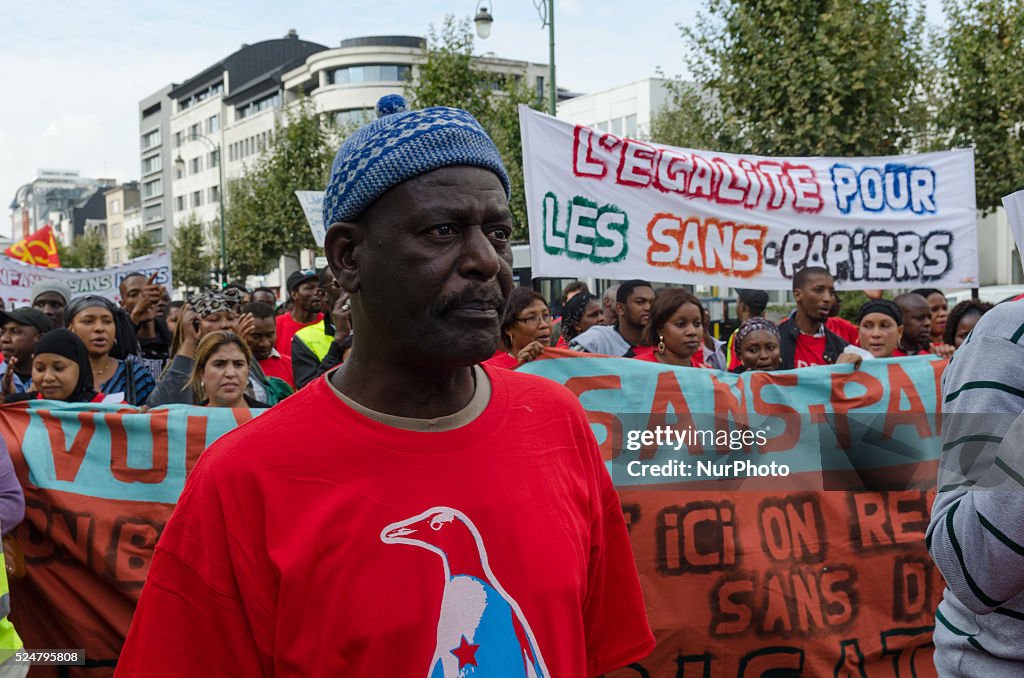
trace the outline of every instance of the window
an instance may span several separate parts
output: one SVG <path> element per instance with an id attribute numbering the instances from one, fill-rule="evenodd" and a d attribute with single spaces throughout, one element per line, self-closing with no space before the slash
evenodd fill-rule
<path id="1" fill-rule="evenodd" d="M 114 224 L 110 224 L 110 238 L 120 238 L 122 229 L 121 224 L 117 223 L 112 223 Z"/>
<path id="2" fill-rule="evenodd" d="M 545 97 L 545 80 L 543 76 L 536 76 L 536 87 L 537 95 L 538 99 L 543 100 Z"/>
<path id="3" fill-rule="evenodd" d="M 199 136 L 201 132 L 201 127 L 200 123 L 195 123 L 189 127 L 188 133 L 188 138 L 191 139 Z"/>
<path id="4" fill-rule="evenodd" d="M 121 263 L 121 252 L 120 248 L 112 248 L 112 263 Z"/>
<path id="5" fill-rule="evenodd" d="M 158 221 L 163 219 L 162 204 L 155 204 L 157 205 L 146 206 L 144 209 L 144 219 L 147 223 L 153 221 Z"/>
<path id="6" fill-rule="evenodd" d="M 220 201 L 219 194 L 219 186 L 214 186 L 209 189 L 209 202 L 214 203 Z"/>
<path id="7" fill-rule="evenodd" d="M 120 204 L 120 199 L 115 198 L 110 201 L 109 214 L 116 214 L 120 213 L 121 209 Z"/>
<path id="8" fill-rule="evenodd" d="M 328 84 L 348 84 L 370 82 L 403 82 L 411 78 L 411 66 L 403 64 L 368 64 L 339 68 L 328 72 Z"/>
<path id="9" fill-rule="evenodd" d="M 202 157 L 192 158 L 189 162 L 189 170 L 190 174 L 194 174 L 199 173 L 202 169 Z"/>
<path id="10" fill-rule="evenodd" d="M 183 142 L 183 134 L 180 130 L 174 133 L 174 137 L 173 144 L 174 148 L 177 148 L 181 146 Z"/>
<path id="11" fill-rule="evenodd" d="M 148 132 L 142 136 L 142 149 L 145 150 L 149 149 L 161 143 L 160 129 L 158 128 L 149 132 Z"/>
<path id="12" fill-rule="evenodd" d="M 156 246 L 164 246 L 164 237 L 162 228 L 156 228 L 147 231 L 150 237 L 151 242 Z"/>
<path id="13" fill-rule="evenodd" d="M 184 175 L 184 170 L 176 164 L 174 171 L 174 179 L 182 179 Z"/>
<path id="14" fill-rule="evenodd" d="M 207 167 L 212 169 L 218 167 L 219 163 L 219 154 L 216 150 L 209 153 L 207 163 Z"/>
<path id="15" fill-rule="evenodd" d="M 625 135 L 628 137 L 635 138 L 637 134 L 637 114 L 632 114 L 625 117 Z"/>
<path id="16" fill-rule="evenodd" d="M 148 158 L 144 158 L 142 162 L 142 172 L 144 175 L 159 171 L 162 169 L 162 158 L 159 154 Z"/>
<path id="17" fill-rule="evenodd" d="M 236 119 L 241 119 L 262 111 L 280 107 L 281 100 L 279 91 L 275 93 L 258 100 L 250 102 L 240 107 L 236 108 Z"/>
<path id="18" fill-rule="evenodd" d="M 208 134 L 217 132 L 219 129 L 219 115 L 214 115 L 207 119 L 206 126 L 206 130 Z"/>
<path id="19" fill-rule="evenodd" d="M 193 94 L 185 99 L 178 100 L 178 111 L 185 110 L 198 103 L 212 97 L 222 93 L 224 88 L 223 81 L 219 81 L 211 85 L 204 90 Z"/>
<path id="20" fill-rule="evenodd" d="M 334 124 L 339 127 L 352 126 L 361 126 L 372 119 L 372 109 L 358 108 L 342 110 L 334 112 Z"/>
<path id="21" fill-rule="evenodd" d="M 611 132 L 618 136 L 622 136 L 623 130 L 623 118 L 616 118 L 611 121 Z"/>
<path id="22" fill-rule="evenodd" d="M 192 194 L 192 207 L 194 208 L 198 207 L 202 205 L 202 191 L 194 191 Z"/>
<path id="23" fill-rule="evenodd" d="M 162 184 L 162 179 L 159 177 L 151 181 L 145 182 L 143 185 L 143 197 L 148 199 L 157 196 L 162 195 L 163 191 Z"/>
<path id="24" fill-rule="evenodd" d="M 176 211 L 184 211 L 186 208 L 186 196 L 176 196 L 176 202 L 175 207 Z"/>

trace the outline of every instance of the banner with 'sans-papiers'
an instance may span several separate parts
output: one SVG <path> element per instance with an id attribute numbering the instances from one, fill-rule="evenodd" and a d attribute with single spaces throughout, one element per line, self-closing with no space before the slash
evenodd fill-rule
<path id="1" fill-rule="evenodd" d="M 582 125 L 574 125 L 520 105 L 525 190 L 530 229 L 531 263 L 534 277 L 588 277 L 790 290 L 794 273 L 807 266 L 827 266 L 841 289 L 978 286 L 978 253 L 973 150 L 967 149 L 906 156 L 850 158 L 796 158 L 749 156 L 672 147 L 630 139 Z"/>
<path id="2" fill-rule="evenodd" d="M 733 375 L 706 369 L 676 368 L 633 360 L 581 357 L 539 360 L 519 368 L 563 383 L 580 398 L 619 490 L 657 647 L 649 657 L 611 677 L 754 677 L 769 675 L 871 677 L 935 676 L 931 636 L 943 583 L 924 546 L 941 446 L 940 379 L 945 362 L 928 357 L 865 361 L 859 370 L 843 366 Z M 766 434 L 753 448 L 694 439 L 682 446 L 667 437 L 662 446 L 642 444 L 643 433 L 669 430 L 678 433 L 740 431 Z M 789 475 L 762 476 L 748 471 L 723 472 L 752 461 L 764 469 L 785 465 Z M 690 464 L 689 475 L 678 473 L 681 464 Z M 662 476 L 639 475 L 660 468 Z M 701 474 L 699 463 L 712 467 Z"/>
<path id="3" fill-rule="evenodd" d="M 25 263 L 6 257 L 0 257 L 0 296 L 8 309 L 27 306 L 31 303 L 31 287 L 40 280 L 58 280 L 70 286 L 73 297 L 92 295 L 102 296 L 114 301 L 119 301 L 119 284 L 128 273 L 138 272 L 148 276 L 157 273 L 154 282 L 164 286 L 169 290 L 173 289 L 170 252 L 163 251 L 137 258 L 124 263 L 101 269 L 81 269 L 45 268 Z"/>
<path id="4" fill-rule="evenodd" d="M 936 398 L 943 362 L 926 358 L 866 361 L 860 371 L 844 366 L 739 376 L 628 360 L 575 357 L 552 351 L 551 356 L 520 368 L 563 383 L 581 399 L 619 490 L 658 647 L 651 656 L 615 676 L 760 676 L 773 670 L 799 671 L 808 676 L 932 676 L 930 637 L 942 581 L 923 546 L 941 440 Z M 196 458 L 213 440 L 256 414 L 243 410 L 174 406 L 143 414 L 128 406 L 94 406 L 37 402 L 0 407 L 0 430 L 26 493 L 26 519 L 14 533 L 26 559 L 26 577 L 12 580 L 12 617 L 28 648 L 85 648 L 88 664 L 61 675 L 52 667 L 33 667 L 32 676 L 111 676 L 156 544 Z M 750 459 L 787 465 L 790 474 L 782 478 L 634 477 L 637 468 L 666 467 L 679 459 L 702 460 L 722 466 Z M 766 437 L 742 448 L 711 439 L 658 447 L 637 432 L 680 428 L 762 430 Z"/>

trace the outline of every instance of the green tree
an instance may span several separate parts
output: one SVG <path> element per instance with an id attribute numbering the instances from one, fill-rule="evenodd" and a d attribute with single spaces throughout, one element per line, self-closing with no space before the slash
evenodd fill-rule
<path id="1" fill-rule="evenodd" d="M 916 137 L 923 132 L 928 117 L 926 87 L 929 72 L 922 7 L 910 0 L 874 0 L 870 2 L 844 2 L 837 0 L 709 0 L 693 28 L 682 28 L 687 65 L 694 82 L 675 81 L 672 104 L 657 115 L 651 130 L 655 141 L 683 146 L 713 148 L 720 151 L 769 155 L 858 156 L 899 153 L 920 145 Z"/>
<path id="2" fill-rule="evenodd" d="M 98 230 L 91 229 L 82 235 L 75 238 L 70 247 L 66 248 L 58 243 L 58 254 L 63 268 L 104 268 L 106 264 L 106 255 L 107 243 L 103 234 Z"/>
<path id="3" fill-rule="evenodd" d="M 523 103 L 539 110 L 543 103 L 526 81 L 525 73 L 504 76 L 488 72 L 478 67 L 473 60 L 473 32 L 469 19 L 458 20 L 452 15 L 447 15 L 439 32 L 431 25 L 424 61 L 419 67 L 418 76 L 406 85 L 406 95 L 411 106 L 418 109 L 433 106 L 449 106 L 465 109 L 474 115 L 491 137 L 500 153 L 510 180 L 512 197 L 510 205 L 515 225 L 513 238 L 528 240 L 527 218 L 523 179 L 521 138 L 517 106 Z"/>
<path id="4" fill-rule="evenodd" d="M 210 282 L 211 270 L 214 260 L 208 249 L 203 226 L 195 214 L 191 213 L 185 221 L 177 225 L 171 245 L 172 274 L 175 283 L 188 289 L 206 287 Z"/>
<path id="5" fill-rule="evenodd" d="M 330 128 L 322 123 L 313 103 L 305 98 L 285 110 L 285 119 L 276 126 L 270 145 L 242 178 L 229 182 L 225 217 L 227 238 L 227 267 L 230 276 L 237 278 L 270 271 L 282 255 L 297 257 L 300 249 L 316 247 L 301 205 L 293 192 L 297 190 L 319 190 L 326 185 L 335 149 Z"/>
<path id="6" fill-rule="evenodd" d="M 987 212 L 1000 205 L 1001 197 L 1024 187 L 1024 35 L 1024 7 L 1019 0 L 945 0 L 944 7 L 947 17 L 947 28 L 939 41 L 940 61 L 938 95 L 938 126 L 942 133 L 941 145 L 945 147 L 974 146 L 975 155 L 977 205 Z"/>
<path id="7" fill-rule="evenodd" d="M 132 259 L 153 253 L 155 246 L 148 232 L 141 228 L 137 228 L 130 232 L 127 239 L 127 258 Z"/>

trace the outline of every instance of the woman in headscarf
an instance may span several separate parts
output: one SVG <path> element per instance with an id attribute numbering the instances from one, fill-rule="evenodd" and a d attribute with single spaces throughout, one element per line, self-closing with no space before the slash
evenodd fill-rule
<path id="1" fill-rule="evenodd" d="M 36 346 L 32 363 L 33 391 L 9 396 L 5 402 L 15 402 L 36 399 L 41 399 L 70 402 L 122 402 L 116 396 L 111 400 L 96 392 L 93 386 L 93 372 L 87 347 L 77 335 L 66 329 L 57 329 L 44 334 Z"/>
<path id="2" fill-rule="evenodd" d="M 143 405 L 154 388 L 154 380 L 151 373 L 138 358 L 138 343 L 126 314 L 105 297 L 91 295 L 72 299 L 65 311 L 65 326 L 79 337 L 84 343 L 88 352 L 93 386 L 102 394 L 124 393 L 126 403 L 134 405 Z"/>
<path id="3" fill-rule="evenodd" d="M 561 347 L 567 347 L 574 338 L 594 325 L 604 325 L 605 321 L 600 299 L 588 292 L 579 292 L 573 296 L 564 304 L 561 322 L 561 336 L 557 345 Z"/>
<path id="4" fill-rule="evenodd" d="M 898 346 L 903 335 L 903 326 L 902 311 L 895 302 L 885 299 L 871 299 L 863 304 L 858 313 L 857 324 L 859 331 L 859 344 L 861 348 L 867 350 L 876 358 L 885 358 L 892 357 Z"/>
<path id="5" fill-rule="evenodd" d="M 733 345 L 741 364 L 733 370 L 734 374 L 749 371 L 771 371 L 779 369 L 781 365 L 780 333 L 776 324 L 762 317 L 753 317 L 742 323 L 735 331 Z"/>

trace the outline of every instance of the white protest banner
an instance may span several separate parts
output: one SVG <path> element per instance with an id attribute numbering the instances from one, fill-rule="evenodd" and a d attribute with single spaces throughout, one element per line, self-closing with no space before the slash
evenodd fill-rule
<path id="1" fill-rule="evenodd" d="M 324 191 L 295 191 L 295 194 L 299 201 L 311 230 L 316 243 L 320 248 L 324 246 L 326 231 L 323 221 L 323 201 Z"/>
<path id="2" fill-rule="evenodd" d="M 588 277 L 789 290 L 794 273 L 807 266 L 826 266 L 842 289 L 977 286 L 978 264 L 973 150 L 968 149 L 899 157 L 833 158 L 771 158 L 682 149 L 629 139 L 555 119 L 520 105 L 525 184 L 534 277 Z"/>
<path id="3" fill-rule="evenodd" d="M 128 273 L 138 272 L 148 276 L 157 273 L 154 282 L 171 289 L 173 285 L 171 270 L 171 258 L 169 252 L 164 251 L 133 259 L 120 265 L 101 269 L 79 269 L 45 268 L 26 264 L 0 255 L 0 295 L 8 309 L 29 305 L 31 286 L 42 280 L 59 280 L 68 285 L 74 297 L 92 294 L 105 297 L 115 301 L 119 300 L 119 284 Z"/>
<path id="4" fill-rule="evenodd" d="M 1006 196 L 1001 199 L 1003 205 L 1006 212 L 1009 226 L 1018 250 L 1021 256 L 1021 261 L 1024 262 L 1024 189 Z"/>

